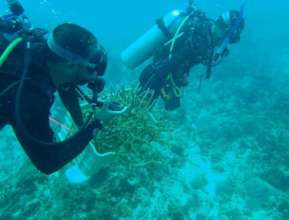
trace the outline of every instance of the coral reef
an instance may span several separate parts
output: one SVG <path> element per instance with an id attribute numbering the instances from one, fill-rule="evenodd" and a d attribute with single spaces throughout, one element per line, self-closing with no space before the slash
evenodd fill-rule
<path id="1" fill-rule="evenodd" d="M 200 94 L 196 90 L 198 78 L 195 74 L 191 78 L 192 85 L 184 91 L 183 107 L 176 112 L 164 113 L 159 103 L 152 111 L 133 90 L 119 89 L 106 97 L 130 105 L 130 111 L 122 117 L 112 120 L 94 142 L 99 151 L 116 151 L 119 157 L 108 166 L 101 169 L 86 182 L 79 185 L 71 185 L 61 171 L 48 177 L 38 173 L 15 144 L 9 130 L 1 141 L 6 144 L 0 147 L 7 161 L 1 161 L 1 166 L 9 162 L 10 169 L 1 169 L 0 210 L 0 219 L 52 219 L 149 220 L 265 220 L 287 220 L 289 216 L 289 164 L 288 160 L 289 126 L 289 88 L 286 83 L 289 77 L 285 74 L 278 78 L 273 77 L 274 69 L 263 70 L 263 75 L 247 71 L 248 65 L 236 70 L 234 63 L 217 69 L 215 79 L 209 82 L 204 82 Z M 12 166 L 14 155 L 18 155 L 17 166 Z M 222 71 L 226 68 L 226 74 Z"/>
<path id="2" fill-rule="evenodd" d="M 120 154 L 126 154 L 132 151 L 137 152 L 138 147 L 157 140 L 161 132 L 165 131 L 165 122 L 159 108 L 151 109 L 151 94 L 148 92 L 140 92 L 138 87 L 134 88 L 123 87 L 107 94 L 102 98 L 104 99 L 120 103 L 128 108 L 124 115 L 118 116 L 109 121 L 105 126 L 98 134 L 94 140 L 94 145 L 99 152 L 112 151 L 116 151 Z"/>

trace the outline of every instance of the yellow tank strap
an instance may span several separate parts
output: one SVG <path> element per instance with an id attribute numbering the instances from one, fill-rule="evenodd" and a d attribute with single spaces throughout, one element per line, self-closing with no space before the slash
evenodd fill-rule
<path id="1" fill-rule="evenodd" d="M 181 90 L 176 84 L 173 78 L 172 73 L 170 73 L 167 77 L 167 79 L 171 81 L 172 87 L 173 92 L 176 97 L 180 97 L 181 95 Z"/>
<path id="2" fill-rule="evenodd" d="M 171 95 L 167 93 L 166 92 L 164 88 L 161 89 L 161 94 L 164 99 L 166 100 L 170 100 L 171 99 Z"/>
<path id="3" fill-rule="evenodd" d="M 0 58 L 0 68 L 1 68 L 7 59 L 8 57 L 16 47 L 19 43 L 21 43 L 23 39 L 20 37 L 18 37 L 15 39 L 9 44 L 1 55 Z"/>
<path id="4" fill-rule="evenodd" d="M 193 15 L 194 12 L 191 13 L 184 18 L 178 27 L 176 32 L 173 38 L 172 37 L 172 41 L 169 52 L 169 58 L 171 61 L 172 56 L 176 41 L 178 39 L 179 35 L 182 30 L 184 26 L 192 15 Z"/>

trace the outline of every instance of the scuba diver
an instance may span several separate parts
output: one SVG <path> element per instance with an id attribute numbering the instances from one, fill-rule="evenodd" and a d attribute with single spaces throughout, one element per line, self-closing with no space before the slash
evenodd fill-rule
<path id="1" fill-rule="evenodd" d="M 215 20 L 208 18 L 205 13 L 194 7 L 192 1 L 190 1 L 187 10 L 183 12 L 179 11 L 174 11 L 170 13 L 162 19 L 158 19 L 155 25 L 139 39 L 125 50 L 122 54 L 122 61 L 129 67 L 133 69 L 152 56 L 152 61 L 144 68 L 140 75 L 139 82 L 142 91 L 147 90 L 153 93 L 152 101 L 156 100 L 160 96 L 164 102 L 166 110 L 175 110 L 180 106 L 181 88 L 188 85 L 188 79 L 191 68 L 199 64 L 207 65 L 206 76 L 207 79 L 211 77 L 212 67 L 216 65 L 225 57 L 229 54 L 228 45 L 239 42 L 241 33 L 245 25 L 244 17 L 243 16 L 244 6 L 243 4 L 240 11 L 235 10 L 231 10 L 220 16 Z M 203 76 L 200 80 L 200 85 L 202 80 Z"/>
<path id="2" fill-rule="evenodd" d="M 0 18 L 0 50 L 2 54 L 0 58 L 0 129 L 7 125 L 11 125 L 20 143 L 34 165 L 45 174 L 51 174 L 61 168 L 81 153 L 95 135 L 98 129 L 102 129 L 102 123 L 113 116 L 123 112 L 123 107 L 117 103 L 105 103 L 97 100 L 97 95 L 103 90 L 105 83 L 102 77 L 107 67 L 107 55 L 104 49 L 91 32 L 76 24 L 66 23 L 59 25 L 50 33 L 38 28 L 33 28 L 28 19 L 24 14 L 24 10 L 20 2 L 16 0 L 8 0 L 11 14 Z M 54 95 L 57 91 L 76 125 L 79 127 L 79 131 L 71 137 L 61 142 L 56 142 L 53 132 L 49 124 L 50 109 L 54 101 Z M 79 85 L 87 86 L 93 95 L 85 98 L 95 108 L 101 109 L 99 117 L 90 118 L 84 121 L 80 106 L 80 97 L 84 94 Z"/>

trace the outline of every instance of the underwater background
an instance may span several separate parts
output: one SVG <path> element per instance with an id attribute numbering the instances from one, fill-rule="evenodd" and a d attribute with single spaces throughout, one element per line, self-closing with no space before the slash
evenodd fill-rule
<path id="1" fill-rule="evenodd" d="M 204 67 L 198 66 L 191 71 L 190 84 L 183 92 L 182 107 L 174 112 L 165 112 L 161 107 L 154 110 L 154 117 L 135 118 L 135 122 L 149 120 L 142 125 L 146 133 L 131 134 L 135 138 L 128 151 L 115 161 L 93 173 L 87 181 L 81 184 L 71 184 L 66 178 L 64 169 L 50 176 L 45 176 L 34 168 L 17 142 L 11 129 L 7 127 L 1 131 L 0 144 L 0 220 L 20 219 L 55 220 L 59 219 L 122 220 L 289 220 L 289 214 L 289 12 L 289 2 L 284 0 L 276 1 L 247 0 L 245 15 L 246 19 L 246 27 L 239 43 L 232 46 L 230 56 L 226 58 L 222 64 L 214 68 L 212 79 L 204 81 L 200 92 L 198 92 L 199 77 L 204 71 Z M 22 0 L 28 15 L 34 25 L 50 30 L 58 24 L 65 21 L 75 22 L 92 30 L 108 51 L 110 63 L 106 76 L 108 85 L 106 93 L 117 90 L 122 86 L 134 86 L 141 69 L 131 71 L 122 66 L 119 56 L 124 49 L 153 25 L 155 19 L 175 9 L 183 9 L 186 5 L 186 0 L 148 0 L 144 1 L 124 0 L 120 1 L 114 0 L 99 1 L 93 0 L 80 1 L 56 0 Z M 196 6 L 204 10 L 211 19 L 232 8 L 239 8 L 242 1 L 222 0 L 195 0 Z M 105 143 L 110 143 L 110 151 L 118 148 L 121 141 L 129 141 L 122 136 L 118 139 L 106 137 Z M 52 110 L 55 117 L 62 118 L 63 110 L 57 106 Z M 5 1 L 0 1 L 0 10 L 3 15 L 6 10 Z M 154 120 L 160 123 L 155 125 Z"/>

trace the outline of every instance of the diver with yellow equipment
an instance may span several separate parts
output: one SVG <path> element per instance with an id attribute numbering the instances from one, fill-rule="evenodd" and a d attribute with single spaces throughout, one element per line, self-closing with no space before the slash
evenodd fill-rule
<path id="1" fill-rule="evenodd" d="M 7 125 L 12 126 L 18 140 L 34 165 L 45 174 L 50 174 L 58 170 L 72 160 L 82 152 L 95 135 L 98 129 L 102 129 L 102 123 L 112 116 L 123 113 L 124 108 L 116 103 L 109 104 L 98 101 L 97 96 L 103 89 L 105 84 L 102 77 L 106 69 L 107 63 L 107 55 L 104 49 L 90 31 L 76 24 L 66 23 L 59 25 L 50 33 L 38 28 L 33 28 L 24 13 L 24 9 L 18 0 L 7 0 L 11 14 L 0 18 L 0 66 L 0 129 Z M 54 134 L 49 124 L 50 109 L 54 101 L 54 92 L 58 92 L 65 106 L 71 115 L 75 123 L 79 127 L 79 131 L 68 139 L 61 142 L 55 142 Z M 101 115 L 84 121 L 79 104 L 80 90 L 79 85 L 87 85 L 93 94 L 91 98 L 86 98 L 93 108 L 100 108 Z"/>
<path id="2" fill-rule="evenodd" d="M 181 89 L 188 84 L 188 78 L 191 68 L 199 64 L 207 65 L 206 78 L 210 78 L 212 67 L 219 63 L 229 52 L 228 48 L 229 44 L 237 43 L 240 39 L 240 35 L 245 26 L 244 15 L 244 3 L 239 11 L 235 10 L 231 10 L 214 20 L 207 17 L 205 13 L 193 6 L 193 1 L 189 1 L 188 7 L 186 11 L 173 11 L 163 18 L 157 20 L 156 24 L 141 37 L 127 48 L 122 54 L 122 60 L 125 65 L 132 69 L 138 66 L 148 59 L 152 57 L 152 61 L 145 67 L 140 76 L 139 80 L 142 90 L 152 90 L 154 94 L 154 100 L 160 97 L 164 100 L 166 110 L 172 110 L 177 109 L 180 105 Z"/>

